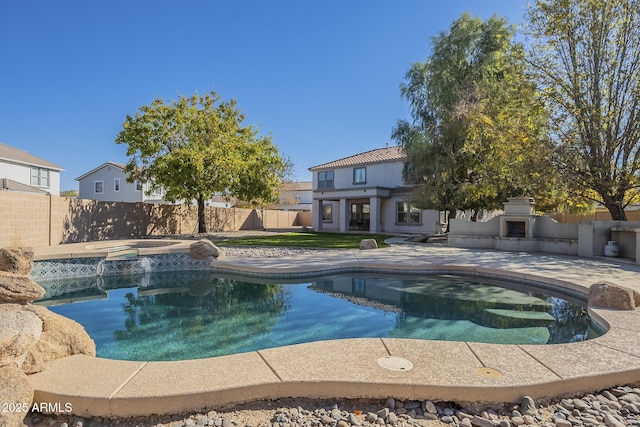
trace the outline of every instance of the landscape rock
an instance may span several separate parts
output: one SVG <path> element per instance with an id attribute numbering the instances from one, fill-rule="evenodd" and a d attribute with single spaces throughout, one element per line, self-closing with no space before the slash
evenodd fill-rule
<path id="1" fill-rule="evenodd" d="M 555 421 L 555 425 L 558 427 L 571 427 L 572 425 L 573 424 L 569 421 L 565 419 L 559 418 L 557 418 L 553 421 Z"/>
<path id="2" fill-rule="evenodd" d="M 493 427 L 493 423 L 489 420 L 479 416 L 476 415 L 470 420 L 472 425 L 476 427 Z"/>
<path id="3" fill-rule="evenodd" d="M 425 401 L 423 404 L 423 411 L 432 414 L 437 414 L 437 410 L 434 403 L 430 401 Z"/>
<path id="4" fill-rule="evenodd" d="M 31 302 L 44 296 L 45 290 L 28 276 L 4 271 L 0 271 L 0 303 L 12 303 L 25 304 Z"/>
<path id="5" fill-rule="evenodd" d="M 15 366 L 20 363 L 27 350 L 37 342 L 41 335 L 43 326 L 41 319 L 35 313 L 22 309 L 24 306 L 17 304 L 0 304 L 0 367 L 11 365 Z"/>
<path id="6" fill-rule="evenodd" d="M 597 282 L 592 285 L 589 290 L 588 301 L 588 307 L 594 307 L 607 308 L 621 310 L 633 310 L 640 305 L 640 294 L 633 290 L 622 286 L 607 282 Z"/>
<path id="7" fill-rule="evenodd" d="M 374 239 L 364 239 L 360 241 L 359 249 L 362 250 L 377 249 L 378 247 L 377 241 Z"/>
<path id="8" fill-rule="evenodd" d="M 34 253 L 31 248 L 16 247 L 14 248 L 0 248 L 0 271 L 4 271 L 22 275 L 30 275 L 34 265 Z"/>
<path id="9" fill-rule="evenodd" d="M 211 257 L 215 259 L 222 257 L 222 251 L 215 245 L 211 241 L 204 239 L 190 244 L 190 258 L 200 260 L 205 260 Z"/>
<path id="10" fill-rule="evenodd" d="M 73 320 L 57 314 L 42 306 L 32 305 L 27 305 L 25 309 L 33 312 L 43 321 L 43 331 L 37 343 L 26 352 L 26 356 L 22 366 L 23 371 L 28 374 L 39 372 L 44 369 L 46 363 L 60 358 L 76 354 L 85 354 L 91 356 L 96 356 L 96 350 L 95 344 L 81 325 Z"/>
<path id="11" fill-rule="evenodd" d="M 175 427 L 198 426 L 233 427 L 427 427 L 435 426 L 482 427 L 540 426 L 545 427 L 605 427 L 640 426 L 640 421 L 637 416 L 624 409 L 618 411 L 610 408 L 603 403 L 599 410 L 595 410 L 597 397 L 591 394 L 545 402 L 537 407 L 535 416 L 521 414 L 516 408 L 522 408 L 520 403 L 505 403 L 500 409 L 484 408 L 469 409 L 466 401 L 462 410 L 455 402 L 435 402 L 438 414 L 422 413 L 417 419 L 400 413 L 404 411 L 423 412 L 425 401 L 421 402 L 390 398 L 385 404 L 385 400 L 323 401 L 312 399 L 292 400 L 288 398 L 271 402 L 257 402 L 246 407 L 228 410 L 224 409 L 187 415 L 138 417 L 126 419 L 91 418 L 82 420 L 84 426 L 99 427 Z M 24 422 L 30 427 L 77 427 L 79 418 L 71 414 L 49 415 L 31 413 Z M 611 394 L 620 399 L 627 394 L 625 401 L 640 398 L 640 388 L 625 387 L 621 390 L 602 390 L 597 396 L 604 401 L 610 402 Z M 584 412 L 574 408 L 570 410 L 566 408 L 572 401 L 580 400 L 592 406 Z M 394 399 L 393 410 L 388 406 Z"/>
<path id="12" fill-rule="evenodd" d="M 528 396 L 524 396 L 521 403 L 520 409 L 520 413 L 523 415 L 535 415 L 538 413 L 537 412 L 534 400 L 530 397 Z"/>
<path id="13" fill-rule="evenodd" d="M 604 413 L 603 416 L 605 423 L 607 427 L 624 427 L 625 425 L 624 423 L 616 419 L 612 414 L 608 413 Z"/>
<path id="14" fill-rule="evenodd" d="M 34 391 L 28 378 L 20 369 L 15 366 L 5 366 L 0 368 L 0 403 L 6 405 L 0 413 L 0 426 L 5 427 L 22 426 L 25 417 L 29 411 L 33 401 Z"/>

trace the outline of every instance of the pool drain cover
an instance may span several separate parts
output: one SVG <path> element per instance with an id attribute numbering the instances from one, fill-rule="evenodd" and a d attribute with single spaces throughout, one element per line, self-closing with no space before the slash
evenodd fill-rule
<path id="1" fill-rule="evenodd" d="M 384 368 L 389 370 L 396 371 L 407 371 L 412 370 L 413 366 L 412 362 L 404 358 L 399 357 L 395 356 L 385 356 L 377 359 L 378 364 Z"/>
<path id="2" fill-rule="evenodd" d="M 496 379 L 502 377 L 502 373 L 497 370 L 492 368 L 484 367 L 479 367 L 481 368 L 476 368 L 476 373 L 480 376 L 485 378 Z"/>

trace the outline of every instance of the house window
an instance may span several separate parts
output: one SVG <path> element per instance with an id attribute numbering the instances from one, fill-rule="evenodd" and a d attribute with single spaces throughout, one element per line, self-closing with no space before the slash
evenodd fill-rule
<path id="1" fill-rule="evenodd" d="M 353 184 L 365 184 L 366 182 L 366 167 L 358 167 L 353 169 Z"/>
<path id="2" fill-rule="evenodd" d="M 31 167 L 31 186 L 50 188 L 50 173 L 49 169 L 36 167 Z"/>
<path id="3" fill-rule="evenodd" d="M 94 193 L 97 194 L 103 194 L 104 192 L 104 181 L 94 181 Z"/>
<path id="4" fill-rule="evenodd" d="M 119 192 L 120 190 L 120 185 L 121 181 L 120 178 L 115 178 L 114 181 L 114 190 L 115 192 Z"/>
<path id="5" fill-rule="evenodd" d="M 334 171 L 327 171 L 323 172 L 318 172 L 318 187 L 319 189 L 326 188 L 333 188 L 334 186 Z"/>
<path id="6" fill-rule="evenodd" d="M 136 191 L 142 191 L 143 189 L 143 185 L 141 181 L 136 179 L 135 184 Z"/>
<path id="7" fill-rule="evenodd" d="M 322 217 L 322 221 L 325 222 L 332 222 L 332 205 L 328 204 L 324 204 L 323 206 Z"/>
<path id="8" fill-rule="evenodd" d="M 163 187 L 156 185 L 155 181 L 149 181 L 149 186 L 151 189 L 150 195 L 156 197 L 160 197 L 164 194 L 164 190 Z"/>
<path id="9" fill-rule="evenodd" d="M 421 210 L 418 208 L 406 202 L 397 202 L 396 207 L 396 223 L 401 224 L 414 225 L 421 224 Z"/>

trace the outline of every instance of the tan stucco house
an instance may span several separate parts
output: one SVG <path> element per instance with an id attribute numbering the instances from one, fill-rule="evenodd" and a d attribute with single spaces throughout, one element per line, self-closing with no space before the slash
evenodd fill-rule
<path id="1" fill-rule="evenodd" d="M 441 215 L 436 210 L 421 210 L 411 204 L 410 198 L 412 187 L 405 185 L 403 178 L 403 169 L 407 158 L 401 147 L 393 146 L 368 151 L 308 168 L 313 174 L 312 222 L 314 230 L 359 231 L 418 234 L 431 234 L 440 231 L 439 220 Z"/>

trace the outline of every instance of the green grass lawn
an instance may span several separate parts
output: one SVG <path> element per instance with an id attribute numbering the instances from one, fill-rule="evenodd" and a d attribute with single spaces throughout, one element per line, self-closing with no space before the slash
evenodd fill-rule
<path id="1" fill-rule="evenodd" d="M 268 246 L 287 247 L 321 248 L 336 249 L 344 249 L 359 248 L 359 244 L 362 239 L 376 239 L 379 247 L 384 247 L 388 246 L 383 241 L 390 236 L 375 234 L 359 234 L 337 233 L 315 232 L 289 232 L 291 233 L 277 234 L 270 236 L 247 238 L 240 238 L 226 241 L 214 242 L 218 245 Z"/>

